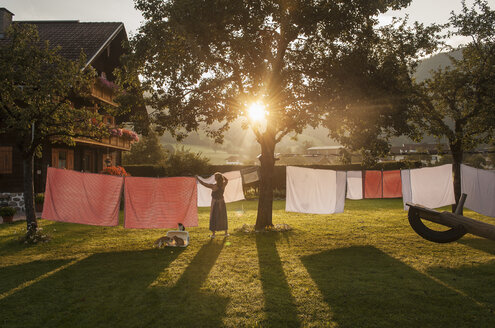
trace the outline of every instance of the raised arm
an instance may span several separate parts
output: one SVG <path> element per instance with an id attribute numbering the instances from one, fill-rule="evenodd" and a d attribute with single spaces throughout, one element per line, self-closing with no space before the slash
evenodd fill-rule
<path id="1" fill-rule="evenodd" d="M 203 181 L 197 176 L 196 177 L 197 181 L 204 186 L 211 189 L 215 189 L 217 187 L 216 184 L 210 184 L 206 183 Z"/>

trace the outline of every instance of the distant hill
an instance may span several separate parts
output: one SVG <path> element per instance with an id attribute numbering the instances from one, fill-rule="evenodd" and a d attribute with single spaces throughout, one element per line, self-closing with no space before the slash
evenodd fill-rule
<path id="1" fill-rule="evenodd" d="M 463 56 L 461 50 L 456 50 L 446 53 L 440 53 L 425 59 L 421 61 L 416 70 L 413 76 L 416 80 L 416 81 L 421 82 L 430 77 L 432 70 L 436 70 L 439 68 L 444 68 L 450 65 L 450 60 L 449 56 L 456 58 L 454 59 L 459 59 Z"/>

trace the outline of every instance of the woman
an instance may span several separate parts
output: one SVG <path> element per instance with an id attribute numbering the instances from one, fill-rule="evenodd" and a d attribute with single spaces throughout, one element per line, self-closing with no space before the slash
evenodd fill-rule
<path id="1" fill-rule="evenodd" d="M 228 224 L 226 207 L 223 195 L 226 186 L 228 182 L 228 179 L 220 173 L 216 172 L 214 176 L 217 184 L 209 184 L 204 182 L 196 176 L 197 180 L 204 186 L 213 190 L 211 194 L 212 197 L 210 213 L 210 225 L 209 227 L 212 232 L 211 238 L 215 238 L 215 232 L 225 230 L 225 236 L 229 236 L 228 231 Z"/>

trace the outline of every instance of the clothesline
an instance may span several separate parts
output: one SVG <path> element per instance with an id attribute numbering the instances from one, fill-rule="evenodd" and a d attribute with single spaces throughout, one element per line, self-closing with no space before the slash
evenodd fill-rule
<path id="1" fill-rule="evenodd" d="M 47 177 L 44 208 L 42 218 L 56 221 L 104 226 L 118 226 L 122 188 L 125 192 L 124 221 L 124 228 L 175 228 L 179 222 L 190 227 L 198 225 L 197 206 L 208 206 L 211 199 L 208 189 L 204 190 L 198 186 L 195 179 L 186 177 L 166 178 L 152 178 L 124 177 L 77 172 L 77 171 L 49 168 Z M 345 197 L 349 199 L 402 197 L 405 211 L 407 210 L 406 201 L 432 208 L 437 208 L 455 203 L 451 163 L 436 167 L 386 171 L 337 171 L 287 166 L 286 211 L 321 214 L 341 213 L 344 209 Z M 495 216 L 495 172 L 477 169 L 462 164 L 461 169 L 462 192 L 469 194 L 465 206 L 483 215 Z M 224 173 L 229 179 L 225 195 L 226 201 L 235 201 L 244 199 L 241 175 L 239 171 Z M 212 176 L 204 181 L 213 183 Z"/>
<path id="2" fill-rule="evenodd" d="M 55 221 L 104 226 L 117 226 L 119 221 L 119 213 L 123 185 L 125 190 L 124 223 L 124 228 L 175 228 L 179 222 L 188 227 L 198 226 L 197 205 L 197 194 L 196 179 L 188 177 L 172 178 L 159 178 L 123 177 L 79 172 L 71 170 L 48 168 L 44 207 L 42 214 L 42 218 Z"/>

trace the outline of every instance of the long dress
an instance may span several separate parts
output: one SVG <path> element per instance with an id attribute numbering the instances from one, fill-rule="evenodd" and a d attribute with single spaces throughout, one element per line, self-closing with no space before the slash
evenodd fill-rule
<path id="1" fill-rule="evenodd" d="M 224 187 L 212 191 L 211 195 L 212 197 L 210 213 L 210 223 L 209 227 L 210 231 L 219 231 L 228 230 L 228 223 L 226 205 L 223 196 L 224 191 Z"/>

